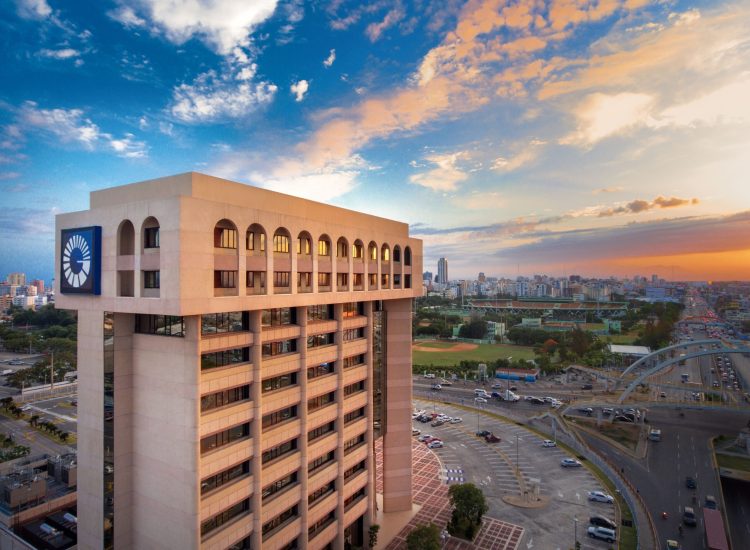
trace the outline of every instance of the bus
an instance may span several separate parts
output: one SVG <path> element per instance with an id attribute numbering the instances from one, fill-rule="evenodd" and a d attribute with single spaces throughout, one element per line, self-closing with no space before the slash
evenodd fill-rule
<path id="1" fill-rule="evenodd" d="M 729 550 L 723 519 L 721 513 L 717 510 L 704 507 L 703 510 L 706 541 L 708 550 Z"/>

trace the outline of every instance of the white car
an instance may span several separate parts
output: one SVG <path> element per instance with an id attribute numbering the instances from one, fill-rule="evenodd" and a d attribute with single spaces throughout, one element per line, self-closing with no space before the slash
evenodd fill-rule
<path id="1" fill-rule="evenodd" d="M 544 440 L 542 444 L 543 447 L 556 447 L 556 442 L 551 440 Z"/>
<path id="2" fill-rule="evenodd" d="M 432 436 L 428 434 L 423 434 L 418 437 L 418 441 L 423 442 L 433 438 L 432 437 Z"/>
<path id="3" fill-rule="evenodd" d="M 487 403 L 487 399 L 481 397 L 477 397 L 473 400 L 477 403 Z"/>
<path id="4" fill-rule="evenodd" d="M 564 467 L 581 467 L 582 463 L 579 461 L 575 459 L 571 458 L 565 458 L 561 460 L 561 466 Z"/>
<path id="5" fill-rule="evenodd" d="M 614 499 L 612 496 L 602 492 L 603 491 L 588 491 L 588 500 L 592 501 L 601 502 L 605 503 L 612 504 Z"/>
<path id="6" fill-rule="evenodd" d="M 449 423 L 454 424 L 461 423 L 462 421 L 463 420 L 459 417 L 455 417 L 450 419 Z"/>
<path id="7" fill-rule="evenodd" d="M 438 440 L 434 440 L 427 444 L 429 449 L 441 448 L 444 446 L 442 441 Z"/>

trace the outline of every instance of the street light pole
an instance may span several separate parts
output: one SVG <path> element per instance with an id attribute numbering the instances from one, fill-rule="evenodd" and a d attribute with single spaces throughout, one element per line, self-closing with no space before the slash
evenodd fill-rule
<path id="1" fill-rule="evenodd" d="M 578 519 L 577 516 L 574 516 L 574 547 L 576 550 L 578 549 L 577 530 Z"/>

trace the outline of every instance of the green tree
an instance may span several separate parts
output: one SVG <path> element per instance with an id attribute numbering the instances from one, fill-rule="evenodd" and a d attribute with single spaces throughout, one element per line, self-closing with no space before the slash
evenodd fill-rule
<path id="1" fill-rule="evenodd" d="M 368 545 L 370 549 L 374 549 L 377 544 L 378 534 L 380 529 L 380 525 L 374 524 L 369 527 L 368 534 Z"/>
<path id="2" fill-rule="evenodd" d="M 452 485 L 449 489 L 449 496 L 452 508 L 453 508 L 451 520 L 449 524 L 448 530 L 453 534 L 471 541 L 481 525 L 481 520 L 483 516 L 489 509 L 485 498 L 481 490 L 472 483 L 462 484 Z"/>
<path id="3" fill-rule="evenodd" d="M 423 525 L 415 528 L 407 535 L 406 542 L 408 550 L 441 550 L 440 528 L 431 522 L 429 525 Z"/>
<path id="4" fill-rule="evenodd" d="M 481 339 L 485 337 L 487 333 L 487 322 L 478 316 L 472 316 L 469 322 L 462 325 L 459 331 L 459 337 L 464 338 L 477 339 Z"/>

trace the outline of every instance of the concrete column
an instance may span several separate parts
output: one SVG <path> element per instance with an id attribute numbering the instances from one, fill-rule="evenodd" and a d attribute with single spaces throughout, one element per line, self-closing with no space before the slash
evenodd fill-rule
<path id="1" fill-rule="evenodd" d="M 335 487 L 338 500 L 336 511 L 336 520 L 338 524 L 338 529 L 336 537 L 333 542 L 334 549 L 342 550 L 344 546 L 344 476 L 345 469 L 344 460 L 344 398 L 343 394 L 344 380 L 343 364 L 344 352 L 343 327 L 343 306 L 340 302 L 334 305 L 334 317 L 337 322 L 337 329 L 335 335 L 335 341 L 337 348 L 337 357 L 335 367 L 337 379 L 336 401 L 338 409 L 336 423 L 338 445 L 334 455 L 338 466 L 338 474 Z"/>
<path id="2" fill-rule="evenodd" d="M 385 433 L 383 441 L 383 467 L 384 489 L 383 499 L 384 513 L 411 510 L 412 504 L 412 479 L 411 421 L 412 397 L 411 323 L 411 299 L 406 299 L 384 301 L 387 346 L 385 365 L 386 372 Z"/>
<path id="3" fill-rule="evenodd" d="M 262 548 L 262 530 L 261 511 L 262 503 L 261 499 L 263 483 L 262 476 L 262 404 L 261 400 L 262 378 L 261 366 L 262 358 L 262 349 L 261 310 L 249 311 L 249 328 L 253 335 L 253 345 L 250 351 L 250 359 L 252 363 L 253 377 L 250 393 L 253 409 L 253 420 L 250 424 L 250 428 L 254 451 L 251 466 L 251 470 L 253 477 L 253 494 L 251 498 L 251 508 L 253 515 L 253 531 L 251 535 L 251 548 Z"/>
<path id="4" fill-rule="evenodd" d="M 364 526 L 365 538 L 370 527 L 374 522 L 376 506 L 376 480 L 377 470 L 376 463 L 374 431 L 372 425 L 374 412 L 373 397 L 374 384 L 372 351 L 373 347 L 373 302 L 364 302 L 364 313 L 368 319 L 366 331 L 367 341 L 367 350 L 365 357 L 367 368 L 367 404 L 365 410 L 369 425 L 364 437 L 369 451 L 367 458 L 366 467 L 368 474 L 368 485 L 367 489 L 368 509 L 364 517 Z"/>
<path id="5" fill-rule="evenodd" d="M 298 539 L 298 547 L 302 550 L 307 548 L 308 513 L 307 498 L 309 493 L 308 484 L 308 442 L 307 433 L 309 429 L 307 418 L 307 408 L 308 392 L 306 359 L 307 353 L 307 307 L 296 307 L 297 323 L 301 327 L 298 348 L 301 367 L 298 376 L 298 382 L 300 386 L 301 397 L 299 406 L 302 429 L 299 446 L 301 459 L 301 464 L 298 475 L 301 488 L 301 501 L 299 507 L 301 522 L 301 534 Z"/>

